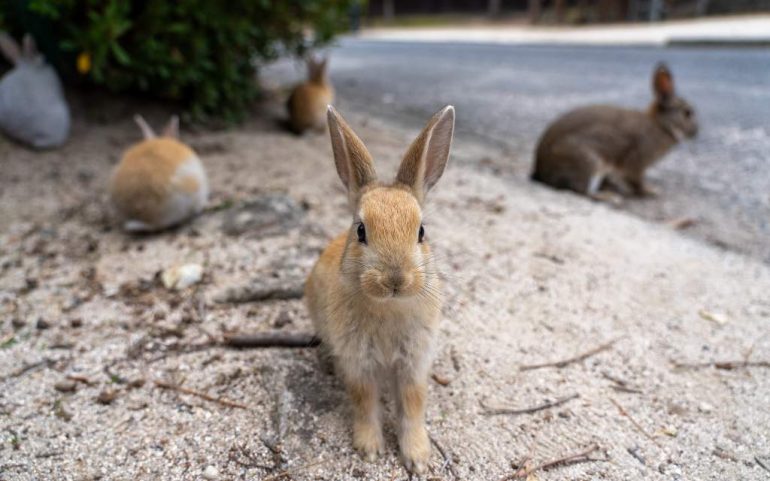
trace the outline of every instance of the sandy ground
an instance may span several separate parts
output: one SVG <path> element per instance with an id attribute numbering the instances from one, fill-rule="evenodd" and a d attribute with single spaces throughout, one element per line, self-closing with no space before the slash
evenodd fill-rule
<path id="1" fill-rule="evenodd" d="M 33 153 L 1 141 L 0 227 L 0 480 L 276 479 L 313 480 L 386 480 L 409 479 L 398 460 L 394 432 L 388 429 L 386 455 L 374 464 L 365 463 L 350 447 L 350 411 L 339 383 L 319 367 L 315 350 L 237 350 L 210 345 L 228 331 L 309 331 L 309 321 L 300 300 L 223 304 L 213 300 L 223 288 L 276 277 L 299 278 L 307 272 L 325 241 L 348 224 L 343 191 L 334 171 L 326 135 L 297 137 L 282 132 L 269 120 L 256 120 L 232 132 L 186 132 L 184 137 L 201 153 L 211 176 L 213 208 L 191 224 L 159 236 L 129 237 L 112 227 L 102 191 L 121 150 L 139 136 L 126 110 L 111 116 L 76 121 L 73 140 L 59 152 Z M 493 169 L 501 153 L 459 138 L 446 174 L 431 197 L 426 228 L 441 261 L 447 294 L 428 412 L 429 431 L 447 456 L 434 449 L 429 479 L 496 480 L 514 473 L 518 464 L 533 466 L 598 445 L 587 462 L 537 471 L 529 480 L 766 480 L 770 463 L 770 370 L 762 367 L 675 367 L 674 363 L 770 361 L 770 267 L 684 238 L 666 226 L 651 224 L 581 198 L 532 185 Z M 306 209 L 299 224 L 270 236 L 224 234 L 221 225 L 233 208 L 266 193 L 287 193 Z M 386 173 L 392 173 L 401 153 L 416 133 L 366 117 L 347 115 Z M 202 263 L 206 273 L 201 284 L 180 292 L 168 292 L 156 279 L 157 271 L 185 262 Z M 571 397 L 559 406 L 523 414 L 489 415 L 484 407 L 528 408 Z M 158 380 L 241 404 L 245 409 L 158 387 Z M 522 369 L 527 365 L 566 360 L 603 346 L 607 348 L 564 366 Z"/>

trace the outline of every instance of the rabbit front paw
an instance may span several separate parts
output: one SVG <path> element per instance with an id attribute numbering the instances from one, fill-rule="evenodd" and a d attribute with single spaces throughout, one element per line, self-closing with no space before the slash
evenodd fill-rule
<path id="1" fill-rule="evenodd" d="M 356 450 L 360 451 L 365 460 L 369 462 L 375 461 L 384 451 L 384 441 L 380 428 L 370 423 L 361 423 L 354 426 L 354 436 L 353 443 Z"/>
<path id="2" fill-rule="evenodd" d="M 401 452 L 403 460 L 405 466 L 410 472 L 418 474 L 424 473 L 427 468 L 430 456 L 430 441 L 424 426 L 420 425 L 410 429 L 403 433 L 400 442 Z"/>

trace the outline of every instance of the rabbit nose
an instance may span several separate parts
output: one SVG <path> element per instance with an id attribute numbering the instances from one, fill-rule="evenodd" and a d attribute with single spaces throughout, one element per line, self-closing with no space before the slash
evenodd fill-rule
<path id="1" fill-rule="evenodd" d="M 384 280 L 383 284 L 390 290 L 394 293 L 397 293 L 405 287 L 408 283 L 407 276 L 403 273 L 401 269 L 391 269 L 387 274 Z"/>

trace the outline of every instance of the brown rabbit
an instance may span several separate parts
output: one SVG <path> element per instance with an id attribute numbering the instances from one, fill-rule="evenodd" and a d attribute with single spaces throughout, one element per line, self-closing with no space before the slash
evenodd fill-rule
<path id="1" fill-rule="evenodd" d="M 658 64 L 653 75 L 653 89 L 656 97 L 647 111 L 639 111 L 610 106 L 588 106 L 568 112 L 551 124 L 540 139 L 536 151 L 535 168 L 531 178 L 557 188 L 573 190 L 599 200 L 620 201 L 616 194 L 599 191 L 606 178 L 618 189 L 625 194 L 632 193 L 639 196 L 655 194 L 644 184 L 644 171 L 659 159 L 672 147 L 682 139 L 695 137 L 698 127 L 692 107 L 685 100 L 675 95 L 673 78 L 668 68 L 663 64 Z"/>
<path id="2" fill-rule="evenodd" d="M 449 105 L 435 115 L 408 149 L 393 183 L 385 184 L 378 182 L 372 158 L 363 143 L 331 106 L 327 112 L 336 169 L 347 189 L 352 218 L 351 227 L 332 241 L 322 254 L 308 278 L 305 291 L 308 308 L 323 347 L 328 350 L 353 402 L 353 444 L 370 461 L 383 451 L 384 445 L 379 407 L 381 386 L 388 383 L 394 388 L 398 418 L 397 430 L 401 454 L 408 470 L 423 472 L 430 456 L 430 445 L 424 422 L 427 391 L 427 380 L 442 302 L 442 292 L 423 225 L 423 206 L 426 192 L 441 178 L 448 159 L 454 127 L 454 109 Z"/>
<path id="3" fill-rule="evenodd" d="M 288 100 L 287 105 L 291 129 L 297 134 L 301 134 L 310 129 L 324 131 L 326 124 L 326 107 L 334 102 L 334 91 L 329 79 L 327 70 L 328 57 L 320 61 L 312 57 L 307 59 L 308 80 L 294 88 Z"/>
<path id="4" fill-rule="evenodd" d="M 160 230 L 179 224 L 202 211 L 208 199 L 208 181 L 203 164 L 192 150 L 178 140 L 178 119 L 175 115 L 159 138 L 141 116 L 137 115 L 135 119 L 143 133 L 145 139 L 127 150 L 114 170 L 109 187 L 111 201 L 121 218 L 125 230 L 135 232 L 147 232 Z"/>

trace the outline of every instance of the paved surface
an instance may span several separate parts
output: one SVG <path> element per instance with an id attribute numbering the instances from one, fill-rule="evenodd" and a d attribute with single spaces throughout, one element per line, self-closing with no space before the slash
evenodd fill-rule
<path id="1" fill-rule="evenodd" d="M 545 44 L 638 45 L 665 45 L 671 43 L 702 43 L 706 42 L 725 43 L 746 42 L 766 45 L 770 40 L 770 14 L 753 14 L 752 15 L 717 17 L 650 23 L 582 26 L 578 27 L 564 26 L 534 26 L 523 24 L 466 25 L 461 27 L 411 28 L 393 28 L 371 29 L 364 32 L 363 36 L 368 39 L 443 42 L 527 44 Z"/>
<path id="2" fill-rule="evenodd" d="M 663 193 L 659 199 L 628 202 L 623 208 L 652 221 L 661 222 L 686 217 L 696 219 L 696 224 L 685 232 L 708 241 L 770 262 L 770 57 L 770 49 L 537 46 L 391 42 L 345 39 L 332 53 L 331 68 L 340 103 L 344 107 L 418 127 L 425 117 L 448 102 L 457 106 L 459 140 L 482 140 L 497 151 L 489 160 L 504 173 L 525 177 L 530 169 L 533 148 L 538 137 L 549 121 L 570 108 L 589 103 L 615 103 L 644 109 L 651 99 L 649 75 L 655 62 L 666 60 L 673 70 L 680 93 L 696 106 L 702 132 L 696 141 L 679 146 L 649 173 L 653 184 Z M 285 65 L 271 68 L 266 78 L 281 82 L 301 71 Z"/>

